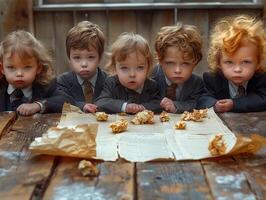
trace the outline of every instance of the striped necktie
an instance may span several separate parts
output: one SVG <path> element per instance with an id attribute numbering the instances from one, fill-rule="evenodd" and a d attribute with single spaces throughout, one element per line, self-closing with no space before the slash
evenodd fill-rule
<path id="1" fill-rule="evenodd" d="M 238 95 L 236 96 L 241 97 L 242 97 L 246 95 L 246 92 L 244 86 L 238 86 Z"/>
<path id="2" fill-rule="evenodd" d="M 176 100 L 176 92 L 177 84 L 172 84 L 169 86 L 167 86 L 166 91 L 166 95 L 164 95 L 168 98 L 172 100 Z"/>
<path id="3" fill-rule="evenodd" d="M 84 80 L 83 84 L 84 86 L 84 92 L 85 102 L 88 103 L 92 103 L 93 91 L 93 87 L 90 81 L 88 80 Z"/>

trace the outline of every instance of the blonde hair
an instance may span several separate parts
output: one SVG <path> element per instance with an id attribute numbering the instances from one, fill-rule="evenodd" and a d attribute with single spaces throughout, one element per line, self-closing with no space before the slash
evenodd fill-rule
<path id="1" fill-rule="evenodd" d="M 210 71 L 214 73 L 217 72 L 218 67 L 221 54 L 223 51 L 229 55 L 233 55 L 243 43 L 246 40 L 256 45 L 258 49 L 258 60 L 260 64 L 261 64 L 264 59 L 265 54 L 266 50 L 265 51 L 266 46 L 265 33 L 263 28 L 263 24 L 261 20 L 256 20 L 256 18 L 246 15 L 238 15 L 234 16 L 226 17 L 220 20 L 215 26 L 211 33 L 210 43 L 208 55 L 207 60 L 208 58 L 209 67 Z M 257 70 L 257 71 L 265 71 L 265 69 L 260 65 Z"/>
<path id="2" fill-rule="evenodd" d="M 54 76 L 54 72 L 52 64 L 52 58 L 49 52 L 48 51 L 41 42 L 36 39 L 32 34 L 26 31 L 22 30 L 20 30 L 9 33 L 0 44 L 0 60 L 2 64 L 4 55 L 9 54 L 11 58 L 15 52 L 18 55 L 22 61 L 34 57 L 37 61 L 38 64 L 41 68 L 41 72 L 36 76 L 35 81 L 40 84 L 43 85 L 47 85 L 52 80 Z"/>
<path id="3" fill-rule="evenodd" d="M 165 26 L 161 28 L 156 37 L 155 44 L 155 49 L 157 54 L 157 58 L 159 62 L 162 62 L 165 56 L 167 48 L 170 47 L 177 47 L 184 55 L 184 59 L 186 60 L 190 60 L 195 64 L 197 64 L 202 58 L 202 51 L 201 53 L 202 45 L 202 39 L 198 30 L 195 26 L 191 25 L 185 25 L 181 23 L 171 26 Z"/>
<path id="4" fill-rule="evenodd" d="M 114 74 L 115 72 L 116 62 L 124 61 L 130 53 L 136 52 L 137 54 L 141 54 L 146 59 L 148 67 L 148 71 L 147 76 L 151 74 L 153 62 L 152 56 L 149 45 L 146 39 L 144 39 L 141 35 L 133 33 L 123 32 L 118 38 L 112 45 L 111 48 L 110 58 L 108 64 L 107 62 L 106 68 L 109 72 Z"/>
<path id="5" fill-rule="evenodd" d="M 84 49 L 88 50 L 92 47 L 97 50 L 100 60 L 105 49 L 104 48 L 105 38 L 103 33 L 98 25 L 93 23 L 89 21 L 84 21 L 80 22 L 75 26 L 69 30 L 68 35 L 67 33 L 66 44 L 67 56 L 70 57 L 70 52 L 71 48 L 75 49 L 79 49 L 83 50 Z"/>

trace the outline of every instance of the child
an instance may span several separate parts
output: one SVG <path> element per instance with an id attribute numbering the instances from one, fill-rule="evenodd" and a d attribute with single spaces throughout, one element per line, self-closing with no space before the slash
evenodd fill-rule
<path id="1" fill-rule="evenodd" d="M 4 76 L 1 81 L 0 92 L 1 99 L 0 104 L 0 111 L 5 111 L 9 110 L 16 111 L 21 115 L 28 116 L 40 112 L 40 113 L 53 112 L 61 112 L 62 106 L 66 98 L 56 90 L 56 81 L 51 79 L 53 75 L 52 64 L 52 60 L 46 49 L 44 47 L 31 33 L 21 30 L 19 31 L 15 31 L 7 35 L 1 43 L 0 48 L 0 69 Z"/>
<path id="2" fill-rule="evenodd" d="M 265 34 L 262 21 L 256 19 L 245 15 L 225 18 L 217 23 L 211 35 L 210 45 L 208 58 L 210 73 L 204 73 L 204 80 L 206 91 L 197 104 L 199 108 L 208 108 L 214 106 L 215 112 L 253 112 L 266 110 L 266 78 L 265 69 L 262 65 L 265 54 L 266 48 Z"/>
<path id="3" fill-rule="evenodd" d="M 117 75 L 107 78 L 103 90 L 96 103 L 99 109 L 109 113 L 115 113 L 124 112 L 133 114 L 144 110 L 145 109 L 151 110 L 155 112 L 159 112 L 161 111 L 159 103 L 160 97 L 158 88 L 156 82 L 148 78 L 148 76 L 152 68 L 152 57 L 148 43 L 142 36 L 132 33 L 122 33 L 111 47 L 111 57 L 107 68 Z"/>
<path id="4" fill-rule="evenodd" d="M 160 93 L 163 98 L 160 103 L 161 107 L 168 112 L 175 113 L 181 113 L 185 111 L 190 111 L 196 107 L 197 100 L 203 91 L 204 87 L 202 79 L 196 75 L 191 73 L 202 58 L 202 54 L 201 50 L 202 46 L 202 39 L 196 27 L 192 25 L 184 25 L 179 23 L 176 25 L 162 27 L 156 37 L 155 47 L 159 63 L 155 69 L 152 76 L 160 85 Z"/>
<path id="5" fill-rule="evenodd" d="M 88 21 L 82 21 L 75 26 L 68 32 L 66 40 L 66 45 L 67 55 L 70 61 L 72 71 L 64 73 L 58 77 L 58 83 L 60 90 L 69 95 L 78 107 L 85 112 L 95 113 L 97 110 L 97 106 L 93 103 L 96 98 L 100 95 L 105 80 L 107 75 L 98 66 L 102 57 L 104 50 L 104 45 L 105 41 L 103 32 L 100 30 L 99 26 Z"/>

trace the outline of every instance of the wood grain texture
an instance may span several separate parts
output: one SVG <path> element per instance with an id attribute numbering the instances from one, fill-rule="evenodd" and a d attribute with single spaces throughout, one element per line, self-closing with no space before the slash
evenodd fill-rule
<path id="1" fill-rule="evenodd" d="M 16 118 L 16 113 L 14 112 L 1 112 L 0 115 L 0 138 L 6 133 L 7 133 L 10 128 L 10 127 L 15 120 Z"/>
<path id="2" fill-rule="evenodd" d="M 11 131 L 0 140 L 0 193 L 1 199 L 21 199 L 40 198 L 46 185 L 52 170 L 55 157 L 32 155 L 28 149 L 28 147 L 31 142 L 36 136 L 40 136 L 44 132 L 45 132 L 50 125 L 53 125 L 57 122 L 59 115 L 35 115 L 31 117 L 19 117 L 18 119 L 12 127 Z"/>
<path id="3" fill-rule="evenodd" d="M 115 162 L 117 163 L 106 162 L 102 163 L 96 162 L 95 163 L 100 172 L 99 176 L 95 177 L 86 177 L 82 176 L 78 169 L 78 164 L 81 159 L 67 158 L 62 158 L 58 166 L 55 171 L 50 184 L 44 196 L 44 199 L 59 199 L 57 198 L 72 199 L 74 195 L 76 199 L 115 199 L 134 200 L 134 163 Z"/>
<path id="4" fill-rule="evenodd" d="M 138 199 L 177 199 L 196 199 L 200 200 L 207 199 L 212 199 L 211 194 L 202 169 L 200 162 L 194 161 L 196 162 L 175 162 L 153 163 L 137 163 L 137 180 L 138 190 L 137 189 Z"/>
<path id="5" fill-rule="evenodd" d="M 209 184 L 210 189 L 215 200 L 216 199 L 252 199 L 256 200 L 256 196 L 253 192 L 250 187 L 246 176 L 244 172 L 237 163 L 236 161 L 230 158 L 219 158 L 215 159 L 206 160 L 202 161 L 203 168 L 205 172 L 206 178 Z"/>
<path id="6" fill-rule="evenodd" d="M 266 149 L 264 149 L 254 155 L 250 154 L 246 154 L 242 155 L 234 156 L 234 158 L 247 178 L 247 180 L 250 186 L 252 191 L 256 194 L 256 198 L 260 200 L 266 199 L 266 178 L 265 174 L 266 168 Z M 257 113 L 247 113 L 243 114 L 237 113 L 228 113 L 220 114 L 220 116 L 231 129 L 234 133 L 239 133 L 246 136 L 250 136 L 251 133 L 255 133 L 266 137 L 266 112 L 261 112 Z"/>

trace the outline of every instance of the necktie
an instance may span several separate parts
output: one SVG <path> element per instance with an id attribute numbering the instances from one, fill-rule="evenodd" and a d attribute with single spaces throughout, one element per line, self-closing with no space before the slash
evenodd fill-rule
<path id="1" fill-rule="evenodd" d="M 93 91 L 93 87 L 89 80 L 85 80 L 83 84 L 84 84 L 84 92 L 85 102 L 88 103 L 92 103 Z"/>
<path id="2" fill-rule="evenodd" d="M 177 84 L 172 84 L 166 88 L 166 95 L 165 96 L 170 99 L 172 100 L 176 100 L 176 92 Z"/>
<path id="3" fill-rule="evenodd" d="M 236 96 L 241 97 L 245 96 L 245 90 L 244 86 L 238 86 L 238 95 Z"/>
<path id="4" fill-rule="evenodd" d="M 21 105 L 23 103 L 23 99 L 24 95 L 22 91 L 23 90 L 17 89 L 15 89 L 12 93 L 10 97 L 11 101 L 11 106 L 12 110 L 14 110 L 15 111 L 19 105 Z"/>
<path id="5" fill-rule="evenodd" d="M 128 90 L 128 101 L 126 102 L 131 103 L 139 103 L 139 95 L 136 91 L 130 90 Z"/>

